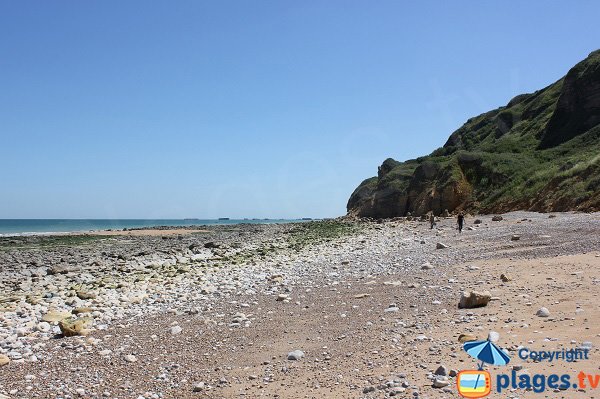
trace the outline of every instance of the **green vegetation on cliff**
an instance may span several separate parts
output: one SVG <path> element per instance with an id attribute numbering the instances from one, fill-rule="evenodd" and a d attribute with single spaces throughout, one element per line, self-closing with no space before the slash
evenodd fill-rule
<path id="1" fill-rule="evenodd" d="M 600 49 L 570 70 L 565 77 L 545 88 L 530 94 L 522 94 L 512 99 L 507 105 L 470 119 L 450 136 L 444 146 L 433 151 L 430 155 L 402 162 L 387 158 L 379 168 L 377 176 L 363 181 L 351 195 L 347 207 L 349 214 L 376 218 L 402 216 L 410 212 L 417 215 L 432 211 L 438 215 L 445 210 L 468 210 L 482 212 L 500 212 L 521 209 L 540 211 L 600 210 Z"/>

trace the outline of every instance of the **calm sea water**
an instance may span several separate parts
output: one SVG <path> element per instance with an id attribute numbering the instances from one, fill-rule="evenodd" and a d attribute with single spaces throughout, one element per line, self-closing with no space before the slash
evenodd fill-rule
<path id="1" fill-rule="evenodd" d="M 233 219 L 229 220 L 199 219 L 158 219 L 154 220 L 140 219 L 0 219 L 0 236 L 23 234 L 44 233 L 73 232 L 97 230 L 132 228 L 160 226 L 178 226 L 201 225 L 231 224 L 250 223 L 256 224 L 293 222 L 299 220 L 281 219 Z"/>

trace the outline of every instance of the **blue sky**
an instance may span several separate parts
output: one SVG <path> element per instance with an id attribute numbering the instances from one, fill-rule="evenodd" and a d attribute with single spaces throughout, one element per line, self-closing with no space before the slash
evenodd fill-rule
<path id="1" fill-rule="evenodd" d="M 376 174 L 377 167 L 387 156 L 402 160 L 429 153 L 444 143 L 449 134 L 470 117 L 507 103 L 516 94 L 537 90 L 559 79 L 570 67 L 600 46 L 600 3 L 589 1 L 468 2 L 336 1 L 0 1 L 0 218 L 110 218 L 323 217 L 343 215 L 348 197 L 361 180 Z"/>

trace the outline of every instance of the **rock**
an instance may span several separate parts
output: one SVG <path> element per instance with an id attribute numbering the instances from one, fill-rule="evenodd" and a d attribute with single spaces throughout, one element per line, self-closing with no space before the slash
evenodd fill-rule
<path id="1" fill-rule="evenodd" d="M 421 269 L 424 270 L 429 270 L 433 269 L 433 266 L 428 262 L 424 262 L 426 263 L 422 264 Z"/>
<path id="2" fill-rule="evenodd" d="M 130 294 L 128 298 L 127 298 L 130 303 L 135 304 L 141 304 L 147 297 L 148 299 L 148 294 L 144 292 L 139 292 L 137 293 Z"/>
<path id="3" fill-rule="evenodd" d="M 77 294 L 78 297 L 83 300 L 93 299 L 96 298 L 97 294 L 93 292 L 87 291 L 78 291 Z"/>
<path id="4" fill-rule="evenodd" d="M 548 317 L 550 316 L 550 312 L 547 308 L 543 307 L 536 312 L 536 315 L 539 317 Z"/>
<path id="5" fill-rule="evenodd" d="M 367 293 L 360 293 L 362 294 L 358 294 L 354 296 L 355 299 L 359 299 L 368 297 L 371 295 Z"/>
<path id="6" fill-rule="evenodd" d="M 494 331 L 490 331 L 488 334 L 488 340 L 494 343 L 498 342 L 500 337 L 500 335 L 498 332 Z"/>
<path id="7" fill-rule="evenodd" d="M 278 295 L 276 300 L 279 301 L 284 301 L 289 298 L 288 297 L 288 296 L 284 294 L 280 294 Z"/>
<path id="8" fill-rule="evenodd" d="M 46 314 L 42 316 L 42 321 L 48 322 L 50 323 L 54 322 L 58 322 L 64 319 L 71 317 L 71 313 L 70 312 L 62 311 L 54 311 L 50 310 Z"/>
<path id="9" fill-rule="evenodd" d="M 494 221 L 502 221 L 503 219 L 503 217 L 499 215 L 494 215 L 496 216 L 493 216 L 491 220 Z"/>
<path id="10" fill-rule="evenodd" d="M 512 281 L 512 278 L 511 278 L 507 275 L 503 273 L 504 274 L 501 274 L 500 278 L 504 283 Z"/>
<path id="11" fill-rule="evenodd" d="M 461 296 L 459 303 L 459 308 L 473 308 L 482 307 L 487 305 L 491 299 L 491 294 L 487 291 L 482 292 L 471 290 L 473 291 L 464 291 Z"/>
<path id="12" fill-rule="evenodd" d="M 129 354 L 124 356 L 124 360 L 130 363 L 138 362 L 136 356 Z"/>
<path id="13" fill-rule="evenodd" d="M 85 317 L 83 318 L 72 319 L 70 318 L 59 321 L 59 326 L 62 333 L 65 337 L 78 336 L 83 336 L 88 335 L 91 330 L 90 329 L 93 323 L 93 319 Z"/>
<path id="14" fill-rule="evenodd" d="M 75 316 L 76 315 L 95 312 L 94 311 L 94 309 L 89 307 L 80 307 L 72 310 L 72 312 Z"/>
<path id="15" fill-rule="evenodd" d="M 205 390 L 206 388 L 206 384 L 204 382 L 200 382 L 200 383 L 195 384 L 193 388 L 193 392 L 201 392 Z"/>
<path id="16" fill-rule="evenodd" d="M 474 224 L 478 225 L 481 224 L 482 224 L 482 220 L 480 219 L 475 219 L 473 223 Z"/>
<path id="17" fill-rule="evenodd" d="M 444 365 L 440 365 L 436 370 L 434 373 L 435 375 L 442 376 L 447 376 L 448 374 L 448 369 Z"/>
<path id="18" fill-rule="evenodd" d="M 556 218 L 556 215 L 552 214 L 551 214 L 547 217 L 550 218 Z"/>
<path id="19" fill-rule="evenodd" d="M 516 241 L 520 240 L 520 235 L 514 234 L 513 234 L 511 238 L 511 241 Z"/>
<path id="20" fill-rule="evenodd" d="M 43 277 L 47 275 L 48 273 L 48 269 L 46 268 L 40 267 L 42 268 L 35 268 L 31 270 L 31 276 L 34 277 Z"/>
<path id="21" fill-rule="evenodd" d="M 68 274 L 68 273 L 77 271 L 77 269 L 68 265 L 58 264 L 60 265 L 55 265 L 48 269 L 47 271 L 49 275 L 64 274 Z"/>
<path id="22" fill-rule="evenodd" d="M 37 331 L 44 333 L 50 332 L 52 328 L 52 326 L 47 322 L 43 321 L 43 322 L 38 323 L 36 327 Z"/>
<path id="23" fill-rule="evenodd" d="M 446 387 L 451 384 L 446 376 L 438 376 L 433 382 L 433 387 L 438 388 L 442 388 Z"/>
<path id="24" fill-rule="evenodd" d="M 302 359 L 305 355 L 303 351 L 299 350 L 295 350 L 293 351 L 288 353 L 287 358 L 289 360 L 298 360 Z"/>
<path id="25" fill-rule="evenodd" d="M 7 365 L 10 363 L 10 358 L 7 356 L 3 354 L 0 354 L 0 367 Z"/>
<path id="26" fill-rule="evenodd" d="M 370 386 L 363 388 L 362 392 L 363 394 L 367 394 L 375 391 L 377 389 L 373 386 Z"/>
<path id="27" fill-rule="evenodd" d="M 179 326 L 177 325 L 170 328 L 170 332 L 172 335 L 176 335 L 181 333 L 183 329 Z"/>
<path id="28" fill-rule="evenodd" d="M 447 245 L 440 242 L 436 243 L 436 249 L 444 249 L 449 247 Z"/>

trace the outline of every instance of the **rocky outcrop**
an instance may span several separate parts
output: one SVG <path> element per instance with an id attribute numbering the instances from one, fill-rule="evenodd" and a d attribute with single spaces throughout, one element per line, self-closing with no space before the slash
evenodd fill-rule
<path id="1" fill-rule="evenodd" d="M 433 213 L 438 215 L 446 210 L 453 211 L 464 210 L 491 213 L 522 209 L 538 211 L 600 210 L 600 104 L 600 51 L 596 51 L 569 71 L 564 78 L 543 89 L 514 97 L 507 105 L 472 118 L 450 135 L 446 143 L 428 156 L 402 162 L 387 158 L 379 168 L 377 176 L 365 180 L 354 190 L 347 204 L 348 214 L 364 217 L 382 218 Z"/>
<path id="2" fill-rule="evenodd" d="M 568 72 L 564 79 L 561 93 L 554 112 L 546 127 L 540 144 L 541 148 L 552 147 L 563 143 L 599 124 L 600 120 L 600 50 L 589 55 L 588 59 L 578 64 Z M 593 58 L 596 62 L 591 62 Z"/>

